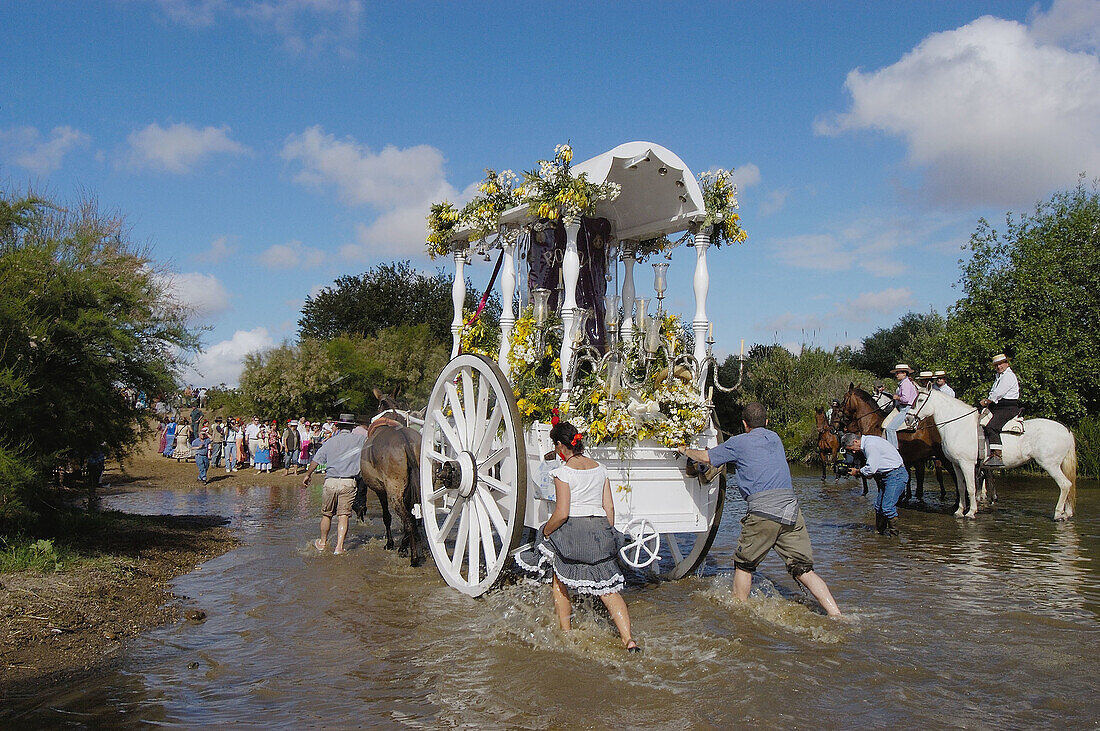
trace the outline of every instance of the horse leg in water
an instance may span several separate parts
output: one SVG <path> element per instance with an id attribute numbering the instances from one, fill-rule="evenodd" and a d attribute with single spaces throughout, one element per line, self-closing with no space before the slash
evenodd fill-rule
<path id="1" fill-rule="evenodd" d="M 393 540 L 391 527 L 392 519 L 392 515 L 388 505 L 387 497 L 384 490 L 382 491 L 375 491 L 380 503 L 382 512 L 382 516 L 385 528 L 386 536 L 386 541 L 385 548 L 388 550 L 393 550 L 395 545 Z"/>
<path id="2" fill-rule="evenodd" d="M 915 466 L 916 494 L 917 501 L 923 503 L 924 499 L 924 484 L 926 476 L 926 463 L 924 460 L 920 460 Z"/>

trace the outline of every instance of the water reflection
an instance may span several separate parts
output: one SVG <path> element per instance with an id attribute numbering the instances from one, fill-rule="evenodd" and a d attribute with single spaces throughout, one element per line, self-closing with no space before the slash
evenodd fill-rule
<path id="1" fill-rule="evenodd" d="M 210 726 L 242 721 L 270 727 L 374 725 L 527 727 L 598 726 L 723 726 L 747 722 L 772 727 L 859 727 L 891 724 L 1056 727 L 1094 722 L 1100 711 L 1093 689 L 1098 662 L 1100 575 L 1096 563 L 1100 503 L 1096 489 L 1081 489 L 1077 519 L 1056 525 L 1042 512 L 1050 492 L 1025 481 L 1002 489 L 1001 505 L 967 522 L 943 512 L 902 511 L 903 538 L 888 540 L 871 531 L 871 507 L 854 482 L 822 485 L 809 473 L 795 480 L 814 544 L 816 566 L 849 617 L 839 622 L 822 616 L 772 555 L 761 565 L 749 604 L 732 600 L 732 555 L 744 506 L 732 493 L 703 577 L 628 587 L 626 594 L 643 656 L 626 656 L 599 605 L 580 606 L 572 633 L 558 632 L 545 587 L 520 582 L 475 600 L 448 589 L 431 567 L 411 569 L 405 559 L 383 549 L 381 519 L 353 525 L 346 556 L 319 555 L 308 546 L 316 530 L 320 488 L 216 486 L 188 491 L 150 490 L 109 497 L 110 506 L 138 512 L 202 512 L 228 515 L 245 544 L 175 582 L 175 591 L 208 613 L 207 622 L 163 627 L 137 639 L 122 670 L 78 689 L 40 700 L 18 720 L 34 724 Z"/>

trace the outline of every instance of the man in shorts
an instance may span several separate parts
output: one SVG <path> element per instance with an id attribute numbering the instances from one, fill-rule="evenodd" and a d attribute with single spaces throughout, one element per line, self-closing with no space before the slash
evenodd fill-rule
<path id="1" fill-rule="evenodd" d="M 356 478 L 360 472 L 360 458 L 366 435 L 353 434 L 351 430 L 356 426 L 354 414 L 341 414 L 335 425 L 336 431 L 332 437 L 325 441 L 311 459 L 303 480 L 303 486 L 308 488 L 313 473 L 321 463 L 327 465 L 322 496 L 322 516 L 320 522 L 320 538 L 313 543 L 318 551 L 324 551 L 327 546 L 327 540 L 332 518 L 337 517 L 337 539 L 333 554 L 339 555 L 344 552 L 344 541 L 347 533 L 352 504 L 356 491 Z"/>
<path id="2" fill-rule="evenodd" d="M 735 467 L 738 487 L 748 506 L 735 555 L 734 594 L 740 601 L 748 600 L 753 574 L 764 557 L 773 548 L 784 561 L 792 577 L 808 589 L 829 616 L 840 616 L 840 611 L 825 582 L 814 572 L 811 542 L 793 488 L 791 476 L 780 437 L 767 428 L 767 412 L 762 404 L 754 402 L 745 406 L 742 423 L 746 431 L 709 450 L 690 449 L 683 445 L 678 450 L 690 459 L 717 467 L 729 463 Z"/>

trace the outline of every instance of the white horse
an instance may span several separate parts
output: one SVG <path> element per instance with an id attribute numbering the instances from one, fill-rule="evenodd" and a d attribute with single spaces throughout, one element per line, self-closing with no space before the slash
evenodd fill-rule
<path id="1" fill-rule="evenodd" d="M 1018 467 L 1034 460 L 1054 479 L 1061 491 L 1054 512 L 1054 520 L 1064 520 L 1073 516 L 1076 498 L 1077 456 L 1074 436 L 1065 425 L 1047 419 L 1037 418 L 1024 421 L 1024 434 L 1002 433 L 1002 459 L 1006 468 Z M 944 452 L 954 465 L 959 486 L 965 484 L 970 507 L 964 516 L 974 518 L 978 509 L 975 491 L 975 478 L 978 455 L 978 409 L 933 389 L 921 389 L 908 417 L 917 419 L 932 416 L 940 435 Z M 958 518 L 965 514 L 960 489 L 960 504 L 955 514 Z"/>

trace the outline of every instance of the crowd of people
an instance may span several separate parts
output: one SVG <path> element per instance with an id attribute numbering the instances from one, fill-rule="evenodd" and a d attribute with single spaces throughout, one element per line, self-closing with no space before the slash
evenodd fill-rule
<path id="1" fill-rule="evenodd" d="M 210 469 L 224 469 L 226 474 L 235 473 L 242 468 L 253 469 L 258 473 L 266 473 L 282 468 L 285 475 L 297 474 L 307 466 L 320 448 L 336 431 L 336 423 L 333 419 L 311 420 L 305 418 L 289 419 L 282 425 L 275 419 L 268 421 L 257 416 L 249 418 L 214 416 L 211 422 L 197 402 L 189 413 L 159 416 L 158 451 L 166 458 L 173 458 L 179 461 L 194 460 L 198 468 L 198 481 L 208 483 Z"/>

